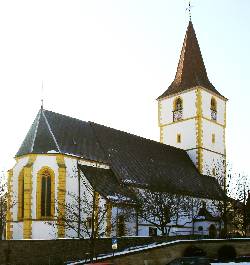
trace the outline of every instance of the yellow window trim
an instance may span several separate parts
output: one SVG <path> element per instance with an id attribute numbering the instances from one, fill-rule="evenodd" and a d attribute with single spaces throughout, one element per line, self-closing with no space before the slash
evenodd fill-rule
<path id="1" fill-rule="evenodd" d="M 37 183 L 36 202 L 36 218 L 38 219 L 47 220 L 51 220 L 52 217 L 53 219 L 55 212 L 55 176 L 54 172 L 51 168 L 46 166 L 40 169 L 37 174 Z M 44 171 L 48 171 L 50 175 L 51 179 L 51 216 L 46 217 L 42 217 L 41 214 L 41 199 L 42 179 L 43 173 Z"/>

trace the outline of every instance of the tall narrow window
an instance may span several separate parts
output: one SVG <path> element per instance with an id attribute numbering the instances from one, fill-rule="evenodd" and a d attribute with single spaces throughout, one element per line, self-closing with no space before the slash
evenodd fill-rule
<path id="1" fill-rule="evenodd" d="M 42 179 L 41 180 L 42 184 L 41 191 L 41 217 L 50 217 L 51 215 L 51 178 L 49 172 L 46 170 L 45 170 L 42 175 Z"/>
<path id="2" fill-rule="evenodd" d="M 40 218 L 44 219 L 45 218 L 49 218 L 53 217 L 54 213 L 54 195 L 55 191 L 54 190 L 54 173 L 51 169 L 47 168 L 43 168 L 38 172 L 37 181 L 37 216 L 38 220 Z"/>
<path id="3" fill-rule="evenodd" d="M 215 98 L 213 96 L 211 99 L 211 109 L 210 107 L 211 111 L 211 119 L 213 120 L 217 120 L 217 103 Z"/>
<path id="4" fill-rule="evenodd" d="M 173 121 L 177 121 L 182 119 L 183 109 L 183 102 L 181 98 L 179 97 L 174 100 L 173 111 Z"/>

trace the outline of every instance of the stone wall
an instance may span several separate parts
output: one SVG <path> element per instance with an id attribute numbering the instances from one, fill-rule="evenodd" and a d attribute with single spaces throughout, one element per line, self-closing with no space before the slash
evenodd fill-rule
<path id="1" fill-rule="evenodd" d="M 90 241 L 86 239 L 61 239 L 57 240 L 6 240 L 0 241 L 0 264 L 33 265 L 52 265 L 61 264 L 65 261 L 70 261 L 83 260 L 89 257 L 90 249 Z M 115 257 L 112 261 L 115 264 L 123 265 L 137 264 L 135 265 L 165 264 L 177 257 L 181 257 L 185 249 L 190 245 L 195 245 L 205 250 L 209 257 L 216 257 L 219 247 L 226 244 L 233 245 L 236 249 L 238 255 L 250 255 L 250 239 L 212 240 L 187 240 L 170 242 L 166 243 L 166 238 L 158 237 L 125 237 L 123 238 L 118 238 L 118 251 L 130 247 L 148 244 L 154 242 L 159 242 L 159 246 L 157 246 L 152 249 L 145 250 Z M 109 238 L 97 239 L 95 244 L 96 254 L 98 255 L 102 253 L 111 253 L 111 239 Z M 177 238 L 171 238 L 172 241 Z"/>
<path id="2" fill-rule="evenodd" d="M 5 264 L 18 264 L 32 265 L 30 264 L 40 265 L 38 264 L 45 265 L 62 264 L 62 261 L 77 260 L 85 259 L 89 257 L 90 249 L 90 241 L 87 239 L 59 239 L 57 240 L 6 240 L 0 241 L 0 265 Z M 158 237 L 154 238 L 150 237 L 125 237 L 123 238 L 118 238 L 118 251 L 129 247 L 146 244 L 157 241 L 161 242 L 165 238 Z M 112 253 L 111 244 L 111 238 L 104 238 L 102 239 L 98 239 L 95 243 L 96 255 L 103 253 Z"/>
<path id="3" fill-rule="evenodd" d="M 153 248 L 139 251 L 138 250 L 133 253 L 126 254 L 117 256 L 111 259 L 104 259 L 108 262 L 112 262 L 112 264 L 127 265 L 166 265 L 171 261 L 177 258 L 182 257 L 186 248 L 192 245 L 198 247 L 202 249 L 207 253 L 207 257 L 217 258 L 218 249 L 225 245 L 229 245 L 233 246 L 236 250 L 237 256 L 250 256 L 250 239 L 241 239 L 219 240 L 190 240 L 176 241 L 162 244 Z"/>

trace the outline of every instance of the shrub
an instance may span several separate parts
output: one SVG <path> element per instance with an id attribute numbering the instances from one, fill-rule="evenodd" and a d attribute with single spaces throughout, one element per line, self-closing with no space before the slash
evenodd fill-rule
<path id="1" fill-rule="evenodd" d="M 227 261 L 227 260 L 231 261 L 235 259 L 237 254 L 235 248 L 233 246 L 229 245 L 225 245 L 221 247 L 218 250 L 218 259 L 223 261 Z"/>
<path id="2" fill-rule="evenodd" d="M 190 246 L 186 248 L 183 255 L 185 257 L 189 257 L 200 256 L 198 257 L 206 256 L 206 252 L 202 249 L 198 247 L 194 246 Z"/>

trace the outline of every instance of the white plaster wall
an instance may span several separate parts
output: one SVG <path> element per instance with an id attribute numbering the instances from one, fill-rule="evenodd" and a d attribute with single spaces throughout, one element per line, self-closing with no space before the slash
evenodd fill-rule
<path id="1" fill-rule="evenodd" d="M 160 111 L 159 116 L 160 114 L 159 120 L 161 125 L 171 123 L 173 122 L 173 104 L 174 100 L 179 96 L 174 96 L 159 101 L 160 107 Z M 185 119 L 196 116 L 196 105 L 195 107 L 196 97 L 195 90 L 190 91 L 184 92 L 180 95 L 183 101 L 183 119 Z"/>
<path id="2" fill-rule="evenodd" d="M 216 171 L 216 176 L 224 176 L 224 166 L 223 162 L 224 158 L 223 156 L 209 151 L 203 149 L 203 174 L 206 175 L 211 175 L 212 177 L 212 171 L 214 167 Z"/>
<path id="3" fill-rule="evenodd" d="M 221 126 L 211 122 L 204 119 L 202 121 L 203 139 L 202 137 L 203 143 L 203 147 L 210 150 L 217 152 L 221 154 L 224 154 L 225 150 L 224 137 L 224 128 Z M 215 134 L 215 143 L 212 143 L 212 134 Z"/>
<path id="4" fill-rule="evenodd" d="M 213 97 L 216 99 L 217 103 L 217 122 L 220 124 L 225 125 L 224 122 L 225 104 L 225 100 L 223 100 L 217 96 L 215 96 L 212 94 L 204 90 L 201 91 L 202 97 L 202 108 L 203 116 L 208 119 L 211 119 L 211 98 Z"/>
<path id="5" fill-rule="evenodd" d="M 23 222 L 14 222 L 12 223 L 13 227 L 13 239 L 17 240 L 19 239 L 23 239 Z"/>
<path id="6" fill-rule="evenodd" d="M 68 205 L 76 204 L 72 211 L 77 212 L 77 207 L 76 203 L 75 198 L 78 198 L 78 184 L 79 186 L 78 179 L 77 162 L 77 158 L 69 157 L 65 157 L 66 173 L 66 197 L 65 199 Z M 91 217 L 92 213 L 93 199 L 93 189 L 91 185 L 85 176 L 81 172 L 80 187 L 81 207 L 82 211 L 81 212 L 81 220 L 86 221 L 87 217 Z M 65 237 L 69 237 L 72 238 L 77 237 L 77 224 L 73 224 L 74 229 L 68 226 L 65 230 Z M 79 163 L 83 165 L 92 166 L 97 167 L 97 163 L 80 160 Z M 106 200 L 100 196 L 99 205 L 102 212 L 105 207 Z M 81 227 L 81 233 L 84 237 L 88 237 L 89 235 L 83 227 L 83 224 Z M 104 217 L 103 222 L 100 226 L 100 232 L 103 233 L 105 229 L 105 219 Z M 98 164 L 98 167 L 107 168 L 107 166 Z M 66 218 L 68 214 L 66 210 Z M 89 234 L 91 231 L 89 229 Z M 82 204 L 87 203 L 84 205 Z"/>
<path id="7" fill-rule="evenodd" d="M 78 183 L 77 158 L 66 157 L 65 159 L 66 171 L 66 198 L 65 198 L 67 205 L 74 205 L 71 211 L 76 212 L 77 212 L 77 205 L 74 203 L 77 203 L 75 199 L 78 198 L 78 188 L 79 190 Z M 90 185 L 86 178 L 81 174 L 80 187 L 81 200 L 85 200 L 89 202 L 87 204 L 85 207 L 85 211 L 81 213 L 81 220 L 86 220 L 88 214 L 85 213 L 89 211 L 90 204 L 92 203 L 91 199 L 92 199 L 91 194 L 88 188 L 90 188 Z M 72 238 L 77 237 L 77 225 L 76 223 L 72 225 L 75 228 L 69 228 L 71 227 L 67 226 L 65 232 L 65 237 L 69 237 Z M 70 214 L 67 210 L 66 210 L 65 214 L 67 219 Z M 82 162 L 82 164 L 86 164 L 89 165 L 89 163 Z M 87 236 L 83 231 L 81 232 L 86 236 Z M 67 209 L 68 207 L 65 208 Z"/>
<path id="8" fill-rule="evenodd" d="M 146 225 L 139 225 L 138 228 L 138 236 L 149 236 L 149 227 L 153 227 L 152 225 L 148 224 Z M 161 233 L 159 232 L 157 228 L 157 234 Z"/>
<path id="9" fill-rule="evenodd" d="M 209 229 L 210 225 L 214 225 L 216 228 L 217 232 L 217 236 L 218 236 L 219 230 L 219 226 L 218 222 L 214 222 L 210 221 L 200 220 L 201 221 L 196 221 L 194 224 L 194 233 L 197 235 L 209 235 Z M 200 226 L 204 229 L 201 231 L 199 231 L 199 226 Z"/>
<path id="10" fill-rule="evenodd" d="M 194 164 L 195 166 L 197 162 L 197 152 L 196 154 L 197 150 L 198 149 L 195 149 L 187 151 L 187 153 Z"/>
<path id="11" fill-rule="evenodd" d="M 55 239 L 57 236 L 57 229 L 52 221 L 50 225 L 48 222 L 40 221 L 33 221 L 32 224 L 32 239 Z"/>
<path id="12" fill-rule="evenodd" d="M 24 157 L 19 159 L 13 168 L 13 186 L 12 199 L 13 197 L 12 206 L 12 210 L 11 208 L 12 213 L 13 221 L 17 221 L 12 223 L 13 227 L 12 232 L 13 230 L 13 239 L 22 239 L 23 237 L 23 222 L 17 222 L 18 206 L 18 178 L 21 171 L 28 161 L 28 157 Z"/>
<path id="13" fill-rule="evenodd" d="M 196 146 L 196 130 L 195 119 L 190 119 L 192 120 L 188 120 L 171 124 L 163 127 L 163 143 L 183 149 L 188 149 L 195 148 Z M 177 134 L 181 134 L 181 143 L 177 143 Z"/>

